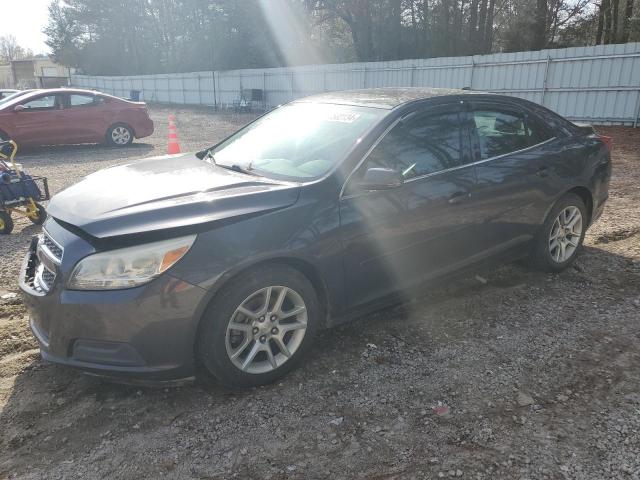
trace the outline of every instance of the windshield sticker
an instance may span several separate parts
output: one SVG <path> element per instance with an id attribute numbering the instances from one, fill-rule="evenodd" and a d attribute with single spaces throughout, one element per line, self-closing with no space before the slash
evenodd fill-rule
<path id="1" fill-rule="evenodd" d="M 334 112 L 332 113 L 328 113 L 325 118 L 328 121 L 344 123 L 352 123 L 357 120 L 361 115 L 357 113 L 347 112 Z"/>

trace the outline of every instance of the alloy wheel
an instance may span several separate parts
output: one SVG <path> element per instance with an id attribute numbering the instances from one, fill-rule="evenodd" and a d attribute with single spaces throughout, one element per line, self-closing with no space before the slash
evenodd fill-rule
<path id="1" fill-rule="evenodd" d="M 553 260 L 557 263 L 562 263 L 568 260 L 573 256 L 579 245 L 583 229 L 583 219 L 580 210 L 574 206 L 568 206 L 561 211 L 555 220 L 551 228 L 549 239 L 549 252 Z"/>
<path id="2" fill-rule="evenodd" d="M 236 308 L 227 325 L 225 342 L 227 355 L 234 365 L 244 372 L 254 374 L 266 373 L 277 369 L 290 359 L 302 344 L 307 328 L 307 308 L 301 295 L 291 288 L 283 286 L 269 286 L 255 292 L 248 297 Z"/>
<path id="3" fill-rule="evenodd" d="M 127 128 L 122 126 L 118 126 L 113 129 L 111 133 L 111 138 L 113 142 L 118 145 L 126 145 L 131 139 L 131 132 Z"/>

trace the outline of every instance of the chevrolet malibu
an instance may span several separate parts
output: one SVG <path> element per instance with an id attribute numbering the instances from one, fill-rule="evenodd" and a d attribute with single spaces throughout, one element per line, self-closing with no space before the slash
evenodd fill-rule
<path id="1" fill-rule="evenodd" d="M 540 269 L 559 273 L 575 260 L 587 229 L 603 212 L 611 172 L 610 139 L 596 134 L 591 127 L 573 124 L 539 105 L 520 99 L 458 90 L 381 89 L 322 94 L 293 102 L 268 113 L 216 145 L 198 153 L 147 159 L 97 172 L 52 198 L 42 234 L 33 239 L 19 279 L 31 316 L 31 326 L 45 360 L 127 380 L 174 380 L 190 378 L 201 365 L 225 385 L 244 387 L 271 383 L 301 363 L 319 329 L 365 313 L 434 280 L 483 266 L 525 258 Z"/>
<path id="2" fill-rule="evenodd" d="M 146 103 L 129 101 L 98 92 L 87 90 L 65 88 L 61 89 L 36 90 L 9 98 L 0 105 L 0 140 L 12 139 L 22 146 L 65 144 L 104 143 L 114 146 L 126 146 L 132 143 L 135 138 L 141 138 L 151 135 L 154 130 L 154 125 L 148 114 Z"/>

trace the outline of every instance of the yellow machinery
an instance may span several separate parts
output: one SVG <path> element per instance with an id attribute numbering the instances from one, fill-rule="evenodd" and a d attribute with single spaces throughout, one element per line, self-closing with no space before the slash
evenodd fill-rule
<path id="1" fill-rule="evenodd" d="M 46 219 L 46 209 L 39 203 L 50 198 L 47 178 L 31 176 L 22 171 L 21 166 L 14 161 L 18 148 L 16 143 L 12 140 L 0 141 L 0 234 L 9 234 L 13 229 L 14 225 L 11 214 L 23 215 L 36 225 L 41 225 Z"/>

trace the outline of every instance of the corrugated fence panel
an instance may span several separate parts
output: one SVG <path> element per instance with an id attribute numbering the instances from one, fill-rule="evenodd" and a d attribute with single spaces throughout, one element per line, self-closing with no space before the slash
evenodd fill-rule
<path id="1" fill-rule="evenodd" d="M 237 108 L 248 89 L 263 90 L 263 101 L 251 102 L 254 108 L 270 108 L 295 99 L 320 92 L 351 89 L 385 87 L 430 87 L 463 88 L 500 93 L 520 97 L 542 104 L 571 119 L 605 123 L 638 124 L 640 112 L 640 42 L 528 52 L 500 53 L 490 55 L 322 65 L 311 65 L 286 68 L 252 69 L 217 72 L 199 72 L 119 77 L 72 75 L 72 82 L 76 86 L 100 90 L 121 97 L 130 97 L 132 89 L 140 91 L 145 101 L 197 105 L 214 105 L 223 109 Z"/>

